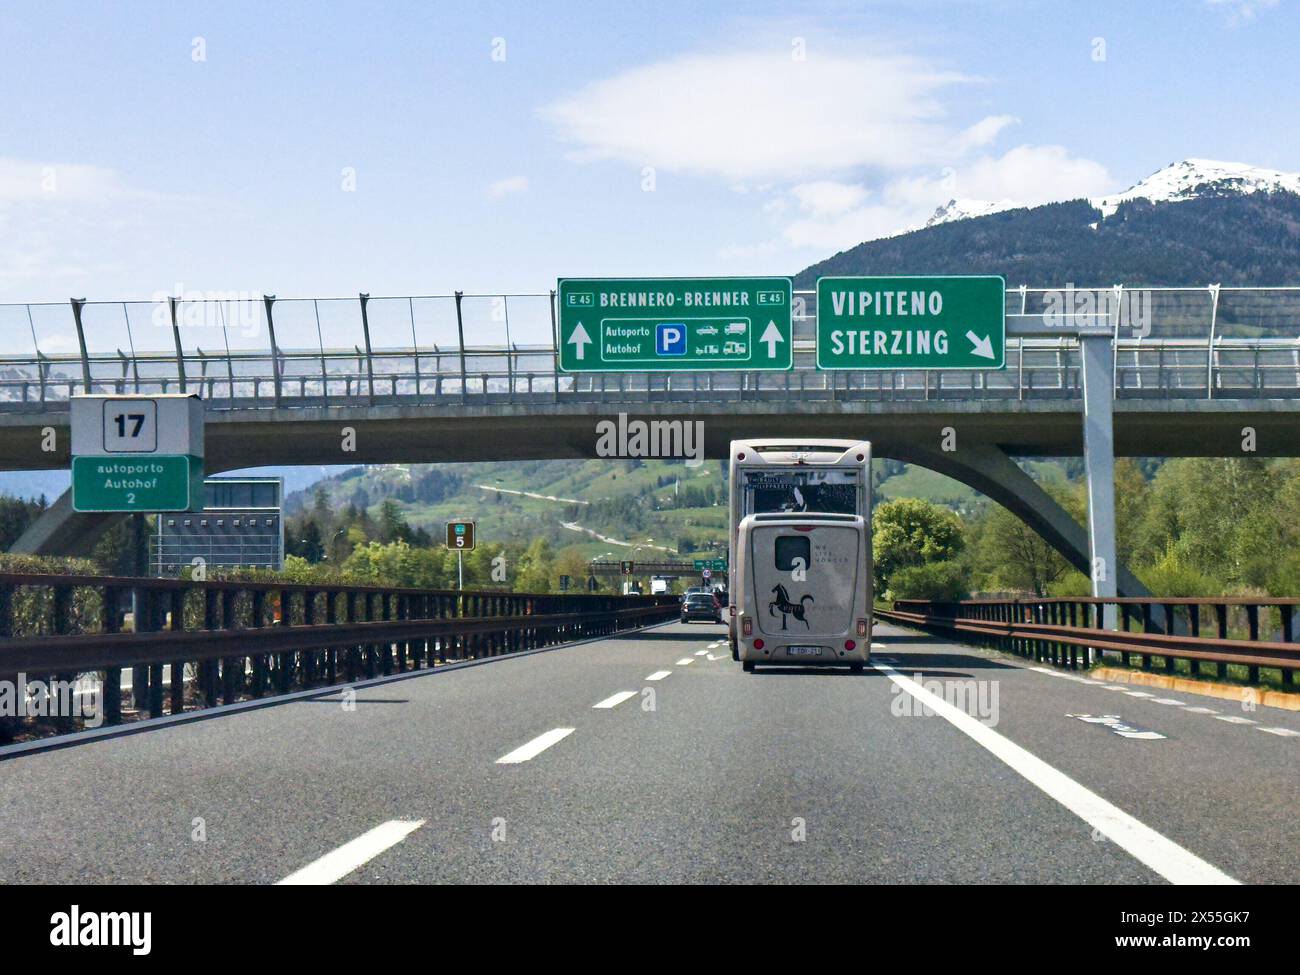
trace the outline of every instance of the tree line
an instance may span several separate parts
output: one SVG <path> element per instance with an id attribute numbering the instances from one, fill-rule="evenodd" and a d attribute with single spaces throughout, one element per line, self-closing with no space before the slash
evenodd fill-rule
<path id="1" fill-rule="evenodd" d="M 1265 595 L 1294 596 L 1300 593 L 1300 475 L 1300 461 L 1247 458 L 1181 458 L 1163 462 L 1148 478 L 1149 463 L 1120 458 L 1116 463 L 1117 557 L 1157 596 Z M 1038 595 L 1082 595 L 1090 593 L 1090 581 L 1017 517 L 998 505 L 986 504 L 967 518 L 920 499 L 900 499 L 880 504 L 872 514 L 876 594 L 882 598 L 960 599 L 975 593 L 1011 592 Z M 1086 503 L 1081 482 L 1047 483 L 1043 487 L 1082 525 L 1085 521 Z"/>

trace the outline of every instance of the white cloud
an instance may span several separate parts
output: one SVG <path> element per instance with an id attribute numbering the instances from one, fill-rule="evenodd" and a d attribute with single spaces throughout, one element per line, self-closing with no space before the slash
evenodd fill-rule
<path id="1" fill-rule="evenodd" d="M 828 180 L 822 180 L 795 185 L 791 190 L 801 210 L 820 217 L 836 215 L 861 205 L 868 195 L 867 189 L 859 184 L 849 184 Z"/>
<path id="2" fill-rule="evenodd" d="M 806 214 L 786 225 L 781 232 L 791 246 L 837 251 L 867 240 L 888 236 L 921 226 L 937 207 L 954 198 L 998 200 L 1012 199 L 1027 206 L 1106 193 L 1112 184 L 1106 169 L 1095 161 L 1071 156 L 1064 147 L 1019 145 L 1000 156 L 983 155 L 940 173 L 901 176 L 887 182 L 876 196 L 870 197 L 864 189 L 861 204 L 837 209 L 805 205 L 797 186 L 790 191 Z"/>
<path id="3" fill-rule="evenodd" d="M 195 198 L 142 190 L 129 185 L 116 170 L 85 164 L 0 157 L 0 292 L 7 300 L 45 298 L 55 295 L 84 293 L 87 279 L 111 277 L 124 271 L 124 254 L 138 252 L 167 238 L 156 233 L 157 225 L 175 226 L 177 220 L 193 220 Z"/>
<path id="4" fill-rule="evenodd" d="M 985 147 L 992 144 L 1005 128 L 1019 123 L 1019 118 L 1009 115 L 998 115 L 986 117 L 962 132 L 955 143 L 962 150 L 971 150 Z"/>
<path id="5" fill-rule="evenodd" d="M 945 122 L 939 92 L 971 79 L 907 55 L 811 53 L 806 61 L 793 61 L 787 52 L 775 51 L 680 56 L 628 70 L 584 87 L 541 111 L 576 148 L 574 157 L 583 160 L 609 159 L 674 171 L 722 177 L 730 181 L 805 181 L 866 168 L 894 171 L 948 160 L 962 141 Z M 994 123 L 980 123 L 986 132 Z"/>
<path id="6" fill-rule="evenodd" d="M 525 192 L 529 187 L 529 179 L 524 176 L 513 176 L 494 181 L 487 186 L 486 193 L 490 200 L 496 201 L 513 194 Z"/>
<path id="7" fill-rule="evenodd" d="M 0 204 L 19 202 L 48 201 L 108 202 L 129 192 L 114 171 L 97 166 L 24 160 L 0 156 Z"/>
<path id="8" fill-rule="evenodd" d="M 1241 22 L 1253 20 L 1258 12 L 1278 7 L 1278 0 L 1205 0 L 1207 6 L 1225 11 L 1229 25 L 1235 26 Z"/>
<path id="9" fill-rule="evenodd" d="M 1020 145 L 999 156 L 985 155 L 973 158 L 936 175 L 923 175 L 895 180 L 887 188 L 888 195 L 900 204 L 914 204 L 933 208 L 953 198 L 996 200 L 1010 198 L 1030 206 L 1048 202 L 1083 197 L 1107 192 L 1112 183 L 1104 166 L 1089 159 L 1071 156 L 1067 149 L 1058 145 Z"/>
<path id="10" fill-rule="evenodd" d="M 1019 118 L 1007 113 L 994 113 L 962 126 L 947 115 L 945 97 L 978 81 L 919 57 L 858 46 L 854 51 L 813 49 L 805 61 L 795 61 L 782 49 L 677 56 L 629 69 L 588 85 L 541 110 L 572 148 L 571 157 L 582 162 L 609 160 L 715 178 L 735 192 L 756 194 L 775 237 L 760 243 L 731 242 L 719 254 L 730 259 L 765 256 L 782 240 L 786 247 L 835 250 L 921 226 L 937 207 L 955 198 L 1023 201 L 1026 205 L 1105 192 L 1111 186 L 1105 168 L 1062 147 L 1022 145 L 998 156 L 992 146 Z"/>

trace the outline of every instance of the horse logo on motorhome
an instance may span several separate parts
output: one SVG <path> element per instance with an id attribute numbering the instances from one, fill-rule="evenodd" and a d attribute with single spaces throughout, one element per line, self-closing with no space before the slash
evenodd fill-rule
<path id="1" fill-rule="evenodd" d="M 784 585 L 778 584 L 771 590 L 776 598 L 769 603 L 769 614 L 774 616 L 779 609 L 782 616 L 782 630 L 787 630 L 787 615 L 793 615 L 796 620 L 804 622 L 806 627 L 810 629 L 810 624 L 806 617 L 805 602 L 816 602 L 811 594 L 804 594 L 797 602 L 792 601 Z"/>

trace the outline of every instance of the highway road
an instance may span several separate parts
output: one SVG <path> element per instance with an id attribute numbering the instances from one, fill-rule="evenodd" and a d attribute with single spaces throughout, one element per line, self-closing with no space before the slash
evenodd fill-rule
<path id="1" fill-rule="evenodd" d="M 862 675 L 812 670 L 743 673 L 726 650 L 723 627 L 672 624 L 617 638 L 448 669 L 359 689 L 352 709 L 338 693 L 0 762 L 0 875 L 6 883 L 825 882 L 915 883 L 1028 882 L 1100 884 L 1187 882 L 1295 883 L 1300 877 L 1294 854 L 1300 793 L 1300 714 L 1269 708 L 1247 711 L 1234 702 L 1098 682 L 887 626 L 877 627 L 876 666 Z M 974 689 L 960 714 L 950 701 L 959 688 Z"/>

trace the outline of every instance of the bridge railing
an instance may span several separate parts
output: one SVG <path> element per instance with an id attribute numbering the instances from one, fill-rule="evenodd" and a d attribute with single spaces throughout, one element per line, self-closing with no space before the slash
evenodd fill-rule
<path id="1" fill-rule="evenodd" d="M 0 573 L 0 687 L 27 704 L 0 716 L 0 742 L 22 735 L 74 730 L 79 720 L 67 705 L 90 694 L 98 697 L 98 719 L 111 726 L 129 718 L 163 715 L 315 687 L 324 687 L 446 663 L 500 655 L 598 636 L 673 618 L 679 605 L 675 597 L 433 590 L 383 587 Z M 39 690 L 51 704 L 28 702 L 28 688 Z M 58 687 L 63 701 L 49 698 L 49 689 Z"/>
<path id="2" fill-rule="evenodd" d="M 1071 340 L 1008 339 L 1005 370 L 819 372 L 815 367 L 815 292 L 796 292 L 794 370 L 780 373 L 614 373 L 563 375 L 556 368 L 553 294 L 477 295 L 281 299 L 250 294 L 143 301 L 0 304 L 0 410 L 61 410 L 74 392 L 199 392 L 215 410 L 385 402 L 453 405 L 464 402 L 524 404 L 562 399 L 609 402 L 775 399 L 798 395 L 810 400 L 1079 398 L 1079 350 Z M 1079 289 L 1010 288 L 1004 301 L 1009 315 L 1048 315 L 1085 309 L 1108 317 L 1115 325 L 1115 385 L 1119 398 L 1300 396 L 1300 287 Z"/>
<path id="3" fill-rule="evenodd" d="M 876 616 L 886 621 L 949 633 L 1031 659 L 1073 669 L 1088 668 L 1110 657 L 1125 665 L 1175 674 L 1175 661 L 1186 661 L 1189 673 L 1227 679 L 1242 677 L 1252 684 L 1259 684 L 1261 668 L 1279 672 L 1281 681 L 1300 688 L 1299 599 L 1235 597 L 1188 598 L 1060 597 L 972 600 L 946 603 L 917 600 L 896 600 L 891 611 L 877 611 Z M 1103 627 L 1109 606 L 1119 629 Z"/>

